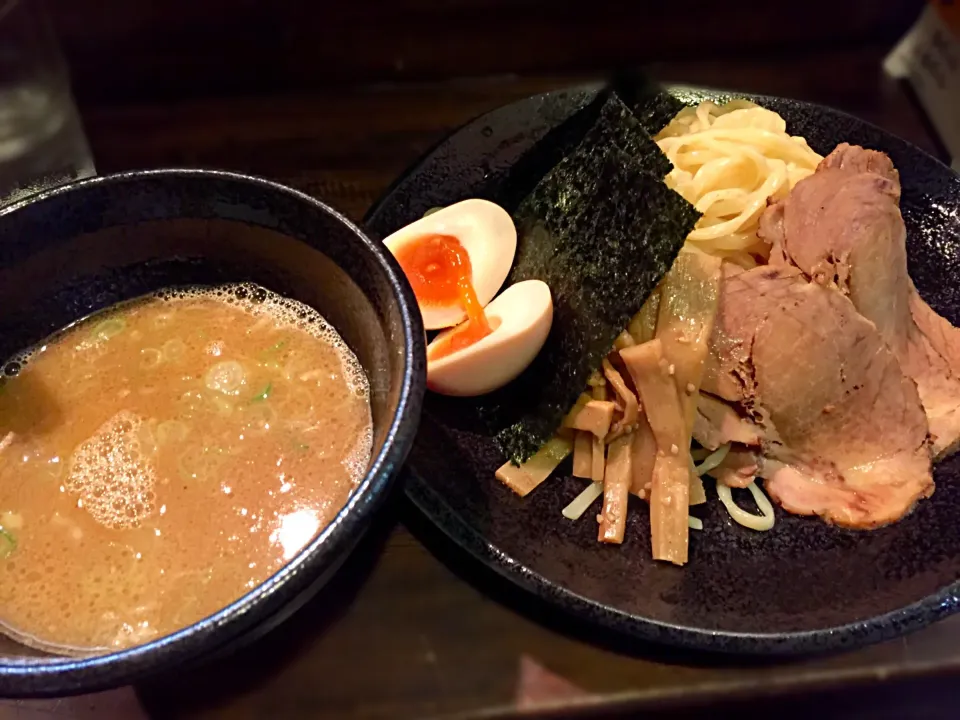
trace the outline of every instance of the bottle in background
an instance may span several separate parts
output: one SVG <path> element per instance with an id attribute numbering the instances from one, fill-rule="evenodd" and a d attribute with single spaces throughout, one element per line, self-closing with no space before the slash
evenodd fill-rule
<path id="1" fill-rule="evenodd" d="M 95 174 L 95 168 L 79 115 L 71 94 L 66 66 L 40 0 L 0 0 L 0 207 L 44 188 Z"/>
<path id="2" fill-rule="evenodd" d="M 960 171 L 960 4 L 954 0 L 929 0 L 924 11 L 914 26 L 885 61 L 885 69 L 891 75 L 909 82 L 952 158 L 954 168 Z"/>

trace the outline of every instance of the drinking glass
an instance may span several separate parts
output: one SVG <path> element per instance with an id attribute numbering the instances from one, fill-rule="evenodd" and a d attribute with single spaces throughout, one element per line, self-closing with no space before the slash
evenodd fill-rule
<path id="1" fill-rule="evenodd" d="M 70 88 L 67 70 L 53 31 L 40 0 L 0 0 L 0 207 L 43 188 L 95 174 L 95 167 Z"/>

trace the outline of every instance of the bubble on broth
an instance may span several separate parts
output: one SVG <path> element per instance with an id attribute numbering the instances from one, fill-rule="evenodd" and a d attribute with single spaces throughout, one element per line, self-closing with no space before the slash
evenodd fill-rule
<path id="1" fill-rule="evenodd" d="M 253 283 L 233 283 L 210 288 L 200 287 L 164 289 L 151 297 L 170 301 L 203 298 L 226 301 L 255 316 L 263 316 L 273 321 L 277 328 L 292 327 L 303 331 L 328 345 L 335 350 L 340 360 L 345 380 L 353 393 L 366 400 L 369 396 L 369 385 L 367 377 L 359 361 L 333 326 L 318 312 L 304 303 L 284 297 Z"/>
<path id="2" fill-rule="evenodd" d="M 71 458 L 70 472 L 64 484 L 66 490 L 79 496 L 79 504 L 99 523 L 109 528 L 118 529 L 138 527 L 142 521 L 152 513 L 154 507 L 156 472 L 142 451 L 140 437 L 142 419 L 128 411 L 121 411 L 105 423 L 85 442 L 78 447 Z"/>
<path id="3" fill-rule="evenodd" d="M 138 305 L 157 299 L 168 301 L 179 301 L 204 298 L 227 302 L 255 316 L 262 316 L 273 321 L 276 328 L 290 327 L 299 329 L 330 346 L 338 355 L 347 385 L 361 399 L 369 399 L 369 382 L 361 364 L 334 327 L 318 312 L 304 303 L 284 297 L 253 283 L 244 282 L 208 287 L 167 288 L 129 303 L 121 303 L 114 308 L 97 314 L 105 321 L 128 310 L 132 304 Z M 14 376 L 20 373 L 34 357 L 45 349 L 45 345 L 29 349 L 9 359 L 0 375 Z M 53 342 L 61 335 L 68 332 L 83 321 L 78 321 L 57 334 L 48 342 Z"/>
<path id="4" fill-rule="evenodd" d="M 368 426 L 361 431 L 353 448 L 349 453 L 341 462 L 342 466 L 346 469 L 351 478 L 354 483 L 358 483 L 366 473 L 368 465 L 370 461 L 373 436 L 372 427 Z"/>

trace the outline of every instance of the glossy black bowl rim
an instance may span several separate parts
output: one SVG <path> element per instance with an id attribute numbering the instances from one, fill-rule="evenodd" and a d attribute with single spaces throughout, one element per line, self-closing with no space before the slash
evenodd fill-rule
<path id="1" fill-rule="evenodd" d="M 711 630 L 645 618 L 596 601 L 568 589 L 529 568 L 491 543 L 471 525 L 463 520 L 425 480 L 406 467 L 404 473 L 404 493 L 421 514 L 456 546 L 497 574 L 539 601 L 564 611 L 577 621 L 602 628 L 619 637 L 694 652 L 726 655 L 792 657 L 856 648 L 901 636 L 960 611 L 960 580 L 905 607 L 848 624 L 798 632 L 752 633 Z M 411 176 L 418 172 L 463 129 L 486 121 L 489 116 L 508 108 L 565 94 L 594 92 L 602 86 L 598 83 L 590 83 L 537 94 L 491 110 L 468 121 L 452 131 L 428 150 L 390 185 L 364 215 L 365 224 L 390 200 L 392 194 Z M 901 143 L 913 152 L 924 155 L 951 173 L 955 171 L 919 147 L 869 122 L 828 106 L 803 101 L 789 100 L 816 113 L 826 113 L 847 118 Z M 671 92 L 722 99 L 746 96 L 759 103 L 787 100 L 776 96 L 678 84 L 669 86 Z"/>
<path id="2" fill-rule="evenodd" d="M 270 180 L 229 171 L 173 168 L 124 172 L 85 179 L 40 192 L 0 210 L 0 223 L 7 214 L 54 197 L 75 194 L 82 199 L 84 190 L 92 187 L 133 185 L 146 178 L 174 181 L 181 179 L 218 181 L 253 186 L 268 194 L 282 194 L 334 218 L 354 235 L 366 252 L 373 256 L 386 276 L 401 314 L 403 369 L 398 401 L 379 452 L 371 461 L 367 472 L 335 519 L 290 562 L 256 588 L 213 615 L 172 634 L 143 645 L 101 656 L 73 659 L 17 658 L 13 663 L 0 658 L 0 697 L 36 697 L 90 692 L 134 681 L 143 676 L 212 654 L 274 614 L 313 583 L 321 573 L 348 552 L 361 537 L 395 481 L 416 436 L 425 388 L 425 337 L 418 305 L 398 263 L 380 242 L 372 241 L 360 227 L 330 206 L 302 192 Z"/>

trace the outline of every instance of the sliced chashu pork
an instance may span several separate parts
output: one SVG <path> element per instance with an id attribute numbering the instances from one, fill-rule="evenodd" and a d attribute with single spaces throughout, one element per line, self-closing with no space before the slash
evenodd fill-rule
<path id="1" fill-rule="evenodd" d="M 916 382 L 928 420 L 936 458 L 954 451 L 960 443 L 960 331 L 941 318 L 921 299 L 908 275 L 904 225 L 899 209 L 900 187 L 898 174 L 889 158 L 883 153 L 843 144 L 824 159 L 815 174 L 798 183 L 788 197 L 768 208 L 761 219 L 760 236 L 772 244 L 771 265 L 795 265 L 816 283 L 834 286 L 850 297 L 858 311 L 873 323 L 899 359 L 903 371 Z"/>
<path id="2" fill-rule="evenodd" d="M 714 372 L 704 380 L 704 391 L 736 400 L 762 432 L 762 462 L 757 472 L 766 478 L 765 488 L 788 512 L 816 515 L 841 526 L 867 528 L 893 522 L 908 512 L 916 500 L 932 493 L 931 457 L 927 439 L 927 423 L 915 384 L 903 374 L 898 361 L 873 325 L 857 312 L 850 300 L 835 290 L 808 282 L 800 271 L 792 267 L 760 267 L 747 271 L 725 264 L 719 311 L 713 335 Z"/>
<path id="3" fill-rule="evenodd" d="M 714 397 L 701 393 L 698 399 L 697 410 L 693 426 L 693 437 L 704 449 L 715 450 L 727 443 L 735 443 L 750 446 L 760 446 L 762 435 L 760 429 L 748 419 L 743 417 L 730 405 Z"/>

